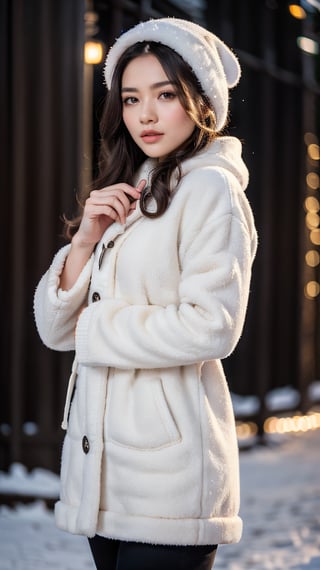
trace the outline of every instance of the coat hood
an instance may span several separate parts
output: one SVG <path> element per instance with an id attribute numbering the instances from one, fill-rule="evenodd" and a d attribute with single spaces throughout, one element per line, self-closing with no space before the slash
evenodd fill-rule
<path id="1" fill-rule="evenodd" d="M 192 170 L 205 167 L 217 167 L 222 168 L 230 172 L 238 181 L 242 189 L 245 190 L 248 184 L 249 178 L 248 170 L 242 158 L 242 146 L 240 140 L 234 137 L 225 136 L 217 138 L 208 148 L 182 163 L 182 174 L 183 176 L 187 174 Z"/>

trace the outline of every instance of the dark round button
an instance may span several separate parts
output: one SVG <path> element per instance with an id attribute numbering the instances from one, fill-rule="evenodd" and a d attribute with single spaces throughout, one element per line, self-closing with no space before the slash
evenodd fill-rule
<path id="1" fill-rule="evenodd" d="M 87 437 L 88 436 L 84 436 L 82 440 L 82 448 L 84 453 L 87 454 L 88 454 L 89 450 L 90 450 L 90 446 L 89 441 Z"/>
<path id="2" fill-rule="evenodd" d="M 97 292 L 93 292 L 92 297 L 92 302 L 96 302 L 100 300 L 100 294 Z"/>
<path id="3" fill-rule="evenodd" d="M 114 246 L 114 241 L 112 240 L 108 242 L 107 247 L 108 248 L 113 248 Z"/>

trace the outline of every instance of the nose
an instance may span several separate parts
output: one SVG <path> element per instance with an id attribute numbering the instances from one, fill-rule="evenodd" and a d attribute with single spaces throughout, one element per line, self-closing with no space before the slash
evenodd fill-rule
<path id="1" fill-rule="evenodd" d="M 149 100 L 144 102 L 143 101 L 140 112 L 140 122 L 143 124 L 153 123 L 157 122 L 158 118 L 156 110 L 154 104 Z"/>

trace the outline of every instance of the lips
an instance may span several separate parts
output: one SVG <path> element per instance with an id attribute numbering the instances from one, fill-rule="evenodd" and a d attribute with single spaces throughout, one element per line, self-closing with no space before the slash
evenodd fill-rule
<path id="1" fill-rule="evenodd" d="M 143 141 L 147 143 L 154 143 L 159 141 L 163 135 L 163 133 L 157 131 L 151 130 L 145 130 L 140 135 Z"/>

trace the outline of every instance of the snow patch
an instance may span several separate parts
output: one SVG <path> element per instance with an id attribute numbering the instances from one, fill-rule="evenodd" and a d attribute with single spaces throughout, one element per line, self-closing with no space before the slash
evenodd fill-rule
<path id="1" fill-rule="evenodd" d="M 4 472 L 0 472 L 0 493 L 5 494 L 16 494 L 32 496 L 36 497 L 55 498 L 59 497 L 59 477 L 55 474 L 47 470 L 41 468 L 37 468 L 30 472 L 27 471 L 26 467 L 19 463 L 15 463 L 10 466 L 8 473 Z"/>
<path id="2" fill-rule="evenodd" d="M 299 392 L 290 386 L 286 386 L 272 390 L 266 396 L 266 403 L 267 409 L 271 412 L 275 412 L 281 410 L 295 410 L 298 406 L 300 402 L 300 397 Z"/>
<path id="3" fill-rule="evenodd" d="M 308 393 L 309 398 L 311 401 L 312 402 L 320 402 L 320 381 L 315 381 L 309 386 Z M 319 570 L 320 568 L 320 563 L 319 565 Z"/>
<path id="4" fill-rule="evenodd" d="M 234 412 L 236 417 L 249 417 L 254 415 L 258 413 L 260 406 L 259 400 L 257 396 L 242 396 L 231 392 L 231 396 Z"/>

